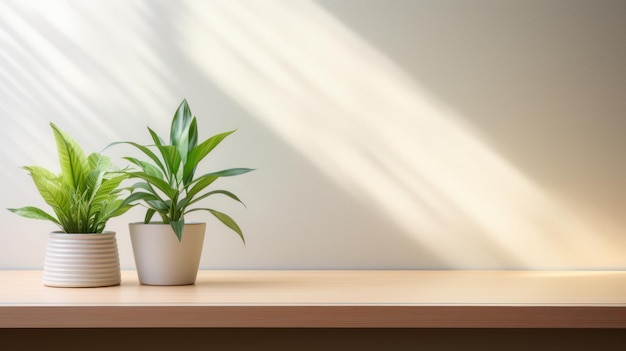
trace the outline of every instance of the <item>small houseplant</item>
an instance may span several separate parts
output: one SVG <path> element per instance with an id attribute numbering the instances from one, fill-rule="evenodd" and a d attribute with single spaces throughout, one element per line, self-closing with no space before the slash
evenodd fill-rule
<path id="1" fill-rule="evenodd" d="M 214 195 L 223 195 L 243 204 L 235 194 L 226 190 L 210 190 L 209 188 L 218 178 L 241 175 L 252 170 L 248 168 L 233 168 L 195 176 L 198 165 L 227 137 L 236 131 L 234 130 L 217 134 L 198 144 L 197 118 L 192 114 L 186 99 L 183 99 L 173 116 L 168 143 L 148 126 L 153 145 L 143 145 L 128 141 L 113 143 L 131 145 L 147 158 L 142 160 L 129 156 L 123 158 L 137 168 L 126 169 L 125 173 L 129 178 L 140 180 L 131 186 L 132 193 L 126 200 L 134 205 L 139 204 L 147 208 L 143 223 L 131 223 L 129 226 L 135 261 L 140 282 L 149 285 L 186 285 L 195 283 L 201 255 L 206 223 L 186 223 L 185 215 L 195 211 L 206 211 L 237 234 L 245 244 L 244 236 L 241 229 L 234 219 L 222 212 L 210 208 L 200 207 L 200 201 Z M 160 218 L 157 222 L 152 221 L 155 213 Z"/>
<path id="2" fill-rule="evenodd" d="M 115 171 L 109 158 L 99 153 L 86 154 L 76 141 L 54 124 L 50 123 L 55 139 L 61 172 L 57 174 L 40 166 L 24 166 L 46 204 L 52 208 L 53 212 L 49 213 L 37 207 L 31 206 L 8 209 L 12 212 L 27 218 L 51 221 L 61 229 L 49 234 L 43 273 L 43 283 L 48 286 L 63 287 L 92 287 L 116 285 L 120 284 L 120 265 L 115 232 L 104 230 L 109 219 L 123 214 L 131 207 L 123 198 L 121 184 L 127 175 Z"/>

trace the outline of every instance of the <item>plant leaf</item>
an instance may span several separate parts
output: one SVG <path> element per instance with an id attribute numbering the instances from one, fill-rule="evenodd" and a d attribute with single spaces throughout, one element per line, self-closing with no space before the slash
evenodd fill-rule
<path id="1" fill-rule="evenodd" d="M 140 192 L 134 192 L 124 199 L 124 204 L 131 204 L 136 201 L 162 201 L 158 196 L 152 193 Z"/>
<path id="2" fill-rule="evenodd" d="M 110 158 L 99 153 L 92 153 L 88 156 L 89 168 L 92 170 L 99 170 L 106 171 L 112 169 L 113 165 L 111 160 Z"/>
<path id="3" fill-rule="evenodd" d="M 181 143 L 188 144 L 188 133 L 189 127 L 191 123 L 192 118 L 192 114 L 186 99 L 183 100 L 177 109 L 173 118 L 170 130 L 170 144 L 179 147 Z"/>
<path id="4" fill-rule="evenodd" d="M 235 132 L 236 130 L 226 132 L 215 135 L 196 146 L 190 150 L 184 167 L 183 174 L 183 183 L 186 185 L 192 182 L 194 174 L 198 164 L 218 145 L 228 136 Z"/>
<path id="5" fill-rule="evenodd" d="M 167 197 L 171 199 L 175 197 L 178 190 L 171 188 L 169 184 L 163 180 L 145 173 L 145 172 L 134 171 L 127 173 L 130 178 L 139 178 L 144 180 L 150 184 L 153 185 L 163 192 Z"/>
<path id="6" fill-rule="evenodd" d="M 53 216 L 42 210 L 36 207 L 30 206 L 15 209 L 10 207 L 8 210 L 23 217 L 27 218 L 51 221 L 60 226 L 61 225 L 57 219 Z"/>
<path id="7" fill-rule="evenodd" d="M 47 169 L 37 166 L 25 166 L 24 169 L 28 171 L 38 191 L 46 203 L 51 206 L 60 206 L 58 199 L 54 196 L 55 190 L 57 190 L 60 186 L 58 177 Z"/>
<path id="8" fill-rule="evenodd" d="M 163 172 L 156 166 L 148 162 L 144 161 L 131 157 L 124 157 L 122 158 L 138 166 L 146 173 L 153 176 L 157 177 L 161 179 L 165 179 Z"/>
<path id="9" fill-rule="evenodd" d="M 148 210 L 147 208 L 146 214 L 144 219 L 144 223 L 148 224 L 155 213 L 156 211 L 153 209 L 149 208 Z"/>
<path id="10" fill-rule="evenodd" d="M 71 206 L 70 199 L 72 191 L 71 188 L 63 184 L 63 178 L 56 176 L 49 171 L 41 167 L 35 166 L 30 166 L 28 167 L 24 167 L 29 173 L 38 191 L 44 200 L 53 210 L 57 216 L 57 220 L 62 224 L 66 231 L 65 225 L 66 221 L 62 219 L 70 217 Z"/>
<path id="11" fill-rule="evenodd" d="M 162 146 L 165 144 L 165 143 L 161 137 L 149 127 L 148 128 L 149 134 L 150 134 L 154 142 L 157 147 Z"/>
<path id="12" fill-rule="evenodd" d="M 176 235 L 179 242 L 182 242 L 182 237 L 184 229 L 184 225 L 185 223 L 184 218 L 179 219 L 181 220 L 172 220 L 170 223 L 171 226 Z"/>
<path id="13" fill-rule="evenodd" d="M 245 246 L 245 239 L 243 234 L 238 224 L 229 216 L 224 213 L 212 209 L 206 208 L 198 208 L 187 211 L 189 212 L 200 211 L 207 211 L 209 212 L 229 228 L 238 234 L 238 235 Z"/>
<path id="14" fill-rule="evenodd" d="M 197 121 L 195 117 L 194 117 L 189 128 L 188 139 L 188 147 L 184 156 L 185 162 L 187 161 L 187 156 L 188 152 L 197 146 L 198 138 Z"/>
<path id="15" fill-rule="evenodd" d="M 101 233 L 104 229 L 106 222 L 112 217 L 121 215 L 133 206 L 123 200 L 120 195 L 124 189 L 120 188 L 121 182 L 128 177 L 124 172 L 108 172 L 112 167 L 111 159 L 98 153 L 93 153 L 87 156 L 74 139 L 50 122 L 55 138 L 61 171 L 59 176 L 41 167 L 34 166 L 24 167 L 29 173 L 44 201 L 52 208 L 54 216 L 33 206 L 10 210 L 15 213 L 30 218 L 48 220 L 60 226 L 65 233 Z"/>
<path id="16" fill-rule="evenodd" d="M 189 203 L 199 193 L 211 184 L 220 177 L 234 176 L 247 173 L 254 170 L 247 168 L 234 168 L 205 174 L 197 178 L 192 182 L 193 186 L 191 188 L 187 193 L 187 198 L 189 199 Z"/>
<path id="17" fill-rule="evenodd" d="M 184 203 L 184 206 L 180 206 L 182 207 L 186 207 L 212 195 L 217 194 L 223 194 L 240 203 L 245 207 L 247 206 L 236 196 L 236 195 L 231 192 L 224 190 L 214 190 L 197 197 Z M 190 198 L 186 198 L 181 201 L 185 201 Z"/>
<path id="18" fill-rule="evenodd" d="M 193 181 L 195 182 L 193 186 L 187 193 L 187 197 L 189 202 L 199 193 L 220 177 L 210 174 L 206 174 Z"/>
<path id="19" fill-rule="evenodd" d="M 61 130 L 54 124 L 49 123 L 53 130 L 57 146 L 57 150 L 62 176 L 66 182 L 76 189 L 82 188 L 87 180 L 89 172 L 89 163 L 85 154 L 81 147 L 66 133 Z"/>
<path id="20" fill-rule="evenodd" d="M 177 177 L 182 161 L 179 151 L 177 146 L 173 145 L 159 146 L 158 148 L 165 162 L 167 168 L 166 172 L 166 176 L 170 182 L 170 184 L 174 183 L 178 183 Z"/>
<path id="21" fill-rule="evenodd" d="M 153 152 L 147 147 L 134 142 L 125 141 L 123 142 L 116 142 L 112 143 L 107 146 L 108 147 L 119 144 L 127 144 L 132 146 L 136 148 L 151 159 L 162 172 L 166 173 L 166 170 L 163 164 L 156 154 Z M 132 162 L 131 159 L 134 159 L 132 158 L 124 158 Z"/>
<path id="22" fill-rule="evenodd" d="M 160 199 L 145 199 L 145 201 L 148 205 L 151 208 L 155 210 L 160 213 L 164 212 L 167 213 L 171 205 L 167 204 L 172 202 L 169 199 L 167 202 Z"/>

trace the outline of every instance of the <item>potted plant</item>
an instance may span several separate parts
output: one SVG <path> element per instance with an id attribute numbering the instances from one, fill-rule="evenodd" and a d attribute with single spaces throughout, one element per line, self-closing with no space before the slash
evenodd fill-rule
<path id="1" fill-rule="evenodd" d="M 43 282 L 45 286 L 62 287 L 93 287 L 119 285 L 121 280 L 119 258 L 115 231 L 104 231 L 107 221 L 126 212 L 131 206 L 123 200 L 121 183 L 126 177 L 126 174 L 114 172 L 110 159 L 99 153 L 91 153 L 88 157 L 81 147 L 69 135 L 50 122 L 55 139 L 61 171 L 57 174 L 40 166 L 24 166 L 46 204 L 52 208 L 52 214 L 33 206 L 8 209 L 12 212 L 27 218 L 52 221 L 62 230 L 49 233 L 43 272 Z"/>
<path id="2" fill-rule="evenodd" d="M 238 202 L 243 203 L 235 194 L 226 190 L 210 190 L 209 188 L 218 178 L 241 175 L 252 170 L 248 168 L 232 168 L 196 176 L 196 171 L 200 163 L 227 137 L 236 131 L 234 130 L 214 135 L 198 144 L 198 134 L 197 119 L 192 114 L 186 99 L 183 99 L 173 116 L 168 144 L 148 126 L 153 145 L 143 145 L 128 141 L 113 143 L 130 145 L 147 158 L 142 160 L 129 156 L 123 158 L 136 167 L 125 171 L 127 177 L 140 180 L 131 186 L 131 193 L 127 201 L 134 205 L 139 204 L 147 208 L 143 223 L 129 223 L 131 240 L 138 276 L 141 284 L 152 285 L 187 285 L 195 283 L 203 246 L 206 223 L 187 223 L 184 216 L 195 211 L 206 211 L 237 234 L 245 244 L 245 238 L 238 224 L 228 215 L 215 209 L 200 207 L 200 201 L 214 195 L 224 195 Z M 157 222 L 151 221 L 155 214 L 160 218 Z"/>

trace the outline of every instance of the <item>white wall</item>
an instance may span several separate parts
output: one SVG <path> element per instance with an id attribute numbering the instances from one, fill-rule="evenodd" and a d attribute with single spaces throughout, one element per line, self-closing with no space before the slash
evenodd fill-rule
<path id="1" fill-rule="evenodd" d="M 247 247 L 215 220 L 210 221 L 202 264 L 204 269 L 241 268 L 374 268 L 549 269 L 553 268 L 622 269 L 626 267 L 626 152 L 626 69 L 626 1 L 391 1 L 383 0 L 303 1 L 49 1 L 0 1 L 0 165 L 0 208 L 42 204 L 22 166 L 36 164 L 58 169 L 49 122 L 54 122 L 74 136 L 90 152 L 118 139 L 148 142 L 147 126 L 166 134 L 172 113 L 184 97 L 199 120 L 202 137 L 234 128 L 240 129 L 217 149 L 207 169 L 236 166 L 258 168 L 253 173 L 221 182 L 246 202 L 247 210 L 228 202 L 210 203 L 237 218 L 247 237 Z M 50 223 L 27 220 L 5 211 L 0 212 L 0 268 L 38 269 L 42 266 L 47 232 L 55 229 Z M 134 267 L 126 223 L 142 219 L 139 209 L 109 222 L 109 229 L 117 231 L 123 269 Z M 110 154 L 117 157 L 124 151 L 111 149 Z"/>

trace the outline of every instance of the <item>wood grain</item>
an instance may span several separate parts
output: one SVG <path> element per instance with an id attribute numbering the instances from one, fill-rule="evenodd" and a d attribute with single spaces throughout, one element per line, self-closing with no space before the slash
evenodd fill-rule
<path id="1" fill-rule="evenodd" d="M 375 271 L 200 271 L 196 285 L 167 287 L 139 285 L 134 271 L 123 271 L 121 286 L 101 288 L 50 288 L 42 285 L 40 271 L 0 271 L 0 328 L 105 328 L 178 327 L 262 327 L 282 328 L 303 327 L 328 328 L 626 328 L 626 272 L 612 271 Z"/>

